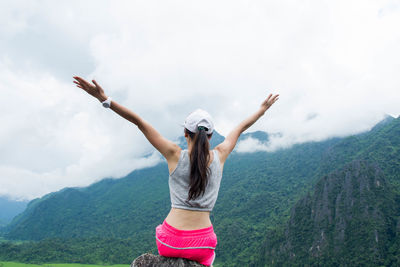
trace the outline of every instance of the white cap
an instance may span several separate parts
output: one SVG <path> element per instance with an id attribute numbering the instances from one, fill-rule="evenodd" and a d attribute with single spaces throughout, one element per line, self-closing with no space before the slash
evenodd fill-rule
<path id="1" fill-rule="evenodd" d="M 201 109 L 197 109 L 188 115 L 183 125 L 185 128 L 194 133 L 198 132 L 198 127 L 201 126 L 207 128 L 206 133 L 206 134 L 210 134 L 212 133 L 214 129 L 213 120 L 210 114 L 207 112 Z"/>

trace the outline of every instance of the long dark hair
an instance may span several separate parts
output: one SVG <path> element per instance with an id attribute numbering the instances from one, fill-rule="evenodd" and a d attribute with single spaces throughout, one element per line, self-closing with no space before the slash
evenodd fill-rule
<path id="1" fill-rule="evenodd" d="M 186 132 L 194 143 L 191 152 L 190 157 L 190 161 L 191 165 L 190 170 L 190 189 L 188 195 L 188 200 L 195 199 L 201 195 L 204 195 L 205 189 L 208 183 L 208 177 L 210 173 L 210 170 L 208 166 L 209 157 L 209 143 L 208 139 L 213 134 L 206 134 L 207 128 L 199 126 L 198 131 L 194 133 L 185 128 L 185 134 Z"/>

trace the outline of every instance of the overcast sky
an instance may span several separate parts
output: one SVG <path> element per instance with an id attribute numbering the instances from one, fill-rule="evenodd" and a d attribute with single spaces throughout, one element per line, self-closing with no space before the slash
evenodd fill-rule
<path id="1" fill-rule="evenodd" d="M 0 2 L 0 160 L 0 196 L 7 196 L 13 199 L 32 199 L 68 186 L 86 186 L 105 177 L 122 177 L 135 169 L 155 164 L 161 159 L 136 127 L 109 109 L 102 108 L 100 102 L 74 85 L 72 76 L 77 75 L 89 80 L 94 78 L 114 100 L 138 113 L 169 139 L 176 140 L 183 130 L 179 125 L 191 111 L 197 108 L 206 109 L 214 118 L 217 131 L 225 135 L 238 123 L 254 112 L 269 93 L 280 93 L 280 99 L 249 131 L 261 130 L 272 134 L 281 133 L 268 144 L 259 144 L 250 140 L 238 146 L 239 151 L 276 149 L 296 143 L 358 133 L 369 129 L 387 114 L 397 117 L 400 112 L 400 30 L 400 1 L 320 1 L 242 1 L 238 0 L 200 1 L 98 1 L 10 1 Z"/>

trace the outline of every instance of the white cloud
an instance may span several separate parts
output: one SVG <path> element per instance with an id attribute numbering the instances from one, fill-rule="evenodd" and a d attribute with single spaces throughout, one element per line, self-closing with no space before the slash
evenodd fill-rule
<path id="1" fill-rule="evenodd" d="M 0 107 L 1 119 L 1 124 L 6 125 L 0 132 L 1 141 L 0 146 L 1 151 L 0 158 L 0 195 L 7 195 L 13 198 L 22 199 L 26 198 L 30 199 L 61 188 L 67 186 L 84 186 L 105 177 L 119 177 L 124 176 L 134 169 L 151 166 L 160 161 L 159 153 L 153 153 L 150 145 L 144 142 L 144 137 L 138 133 L 135 125 L 123 120 L 116 120 L 115 115 L 104 109 L 97 100 L 88 99 L 86 92 L 77 90 L 71 86 L 61 83 L 49 74 L 36 72 L 24 73 L 13 72 L 3 65 L 0 72 L 0 90 L 6 100 Z"/>
<path id="2" fill-rule="evenodd" d="M 235 151 L 239 153 L 250 153 L 260 151 L 270 151 L 268 145 L 256 139 L 249 137 L 239 142 L 235 148 Z"/>
<path id="3" fill-rule="evenodd" d="M 78 75 L 88 79 L 95 78 L 113 99 L 133 110 L 150 122 L 168 138 L 174 139 L 183 132 L 179 125 L 193 109 L 200 107 L 209 111 L 215 119 L 216 129 L 225 135 L 240 121 L 255 111 L 269 92 L 281 93 L 280 100 L 250 130 L 261 130 L 273 133 L 281 132 L 283 136 L 272 138 L 268 146 L 250 139 L 239 145 L 237 149 L 274 149 L 296 143 L 355 133 L 368 129 L 382 118 L 385 113 L 398 116 L 400 99 L 398 74 L 400 69 L 400 32 L 396 29 L 400 23 L 399 1 L 361 1 L 277 1 L 273 2 L 255 1 L 81 1 L 62 1 L 2 1 L 0 5 L 0 91 L 5 100 L 0 107 L 0 149 L 0 194 L 18 198 L 32 198 L 65 186 L 84 185 L 108 176 L 120 177 L 132 170 L 159 161 L 157 152 L 150 160 L 143 160 L 143 155 L 149 155 L 154 151 L 134 125 L 101 107 L 99 102 L 73 85 L 71 76 Z"/>

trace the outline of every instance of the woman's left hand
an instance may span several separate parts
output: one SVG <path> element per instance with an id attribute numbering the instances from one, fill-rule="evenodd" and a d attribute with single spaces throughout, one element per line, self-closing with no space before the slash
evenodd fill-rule
<path id="1" fill-rule="evenodd" d="M 266 100 L 261 104 L 261 108 L 264 112 L 270 108 L 279 98 L 279 94 L 274 95 L 270 94 Z"/>
<path id="2" fill-rule="evenodd" d="M 74 79 L 76 79 L 76 81 L 72 81 L 77 84 L 77 87 L 81 88 L 91 95 L 96 98 L 101 102 L 105 101 L 107 98 L 107 97 L 104 92 L 104 91 L 100 85 L 99 86 L 95 80 L 93 80 L 91 81 L 95 84 L 94 85 L 88 82 L 82 78 L 78 76 L 73 76 Z"/>

